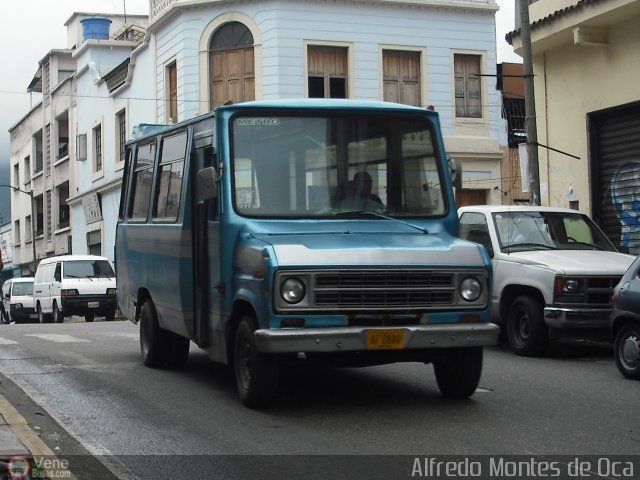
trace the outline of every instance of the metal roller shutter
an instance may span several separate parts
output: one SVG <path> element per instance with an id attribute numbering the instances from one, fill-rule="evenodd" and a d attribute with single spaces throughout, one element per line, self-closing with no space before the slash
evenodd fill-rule
<path id="1" fill-rule="evenodd" d="M 632 106 L 608 111 L 604 113 L 590 116 L 591 169 L 593 181 L 592 192 L 594 214 L 600 226 L 615 245 L 623 251 L 635 254 L 640 254 L 640 103 Z"/>

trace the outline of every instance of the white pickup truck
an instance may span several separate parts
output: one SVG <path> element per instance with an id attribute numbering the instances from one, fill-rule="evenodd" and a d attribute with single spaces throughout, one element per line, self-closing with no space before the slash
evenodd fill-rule
<path id="1" fill-rule="evenodd" d="M 609 317 L 612 310 L 611 300 L 613 289 L 635 257 L 620 253 L 594 222 L 586 215 L 572 209 L 529 206 L 462 206 L 458 211 L 460 222 L 459 237 L 484 245 L 491 259 L 493 267 L 492 306 L 492 320 L 501 326 L 512 350 L 519 355 L 532 356 L 544 353 L 550 339 L 567 338 L 600 338 L 609 336 Z"/>

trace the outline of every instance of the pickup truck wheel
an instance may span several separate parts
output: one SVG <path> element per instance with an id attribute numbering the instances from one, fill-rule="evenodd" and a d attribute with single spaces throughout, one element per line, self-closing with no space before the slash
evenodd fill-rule
<path id="1" fill-rule="evenodd" d="M 472 347 L 470 348 L 453 348 L 447 355 L 440 359 L 435 360 L 433 364 L 436 380 L 440 391 L 443 396 L 450 398 L 468 398 L 474 393 L 477 387 L 481 376 L 483 361 L 483 351 L 481 347 Z"/>
<path id="2" fill-rule="evenodd" d="M 614 353 L 617 367 L 622 375 L 627 378 L 636 380 L 640 380 L 640 325 L 635 323 L 627 323 L 619 330 L 615 338 L 614 345 Z"/>
<path id="3" fill-rule="evenodd" d="M 140 327 L 140 342 L 141 354 L 143 362 L 147 367 L 158 368 L 164 366 L 168 358 L 170 351 L 170 337 L 168 332 L 160 327 L 158 321 L 155 309 L 151 300 L 147 299 L 144 303 L 142 307 L 139 319 Z"/>
<path id="4" fill-rule="evenodd" d="M 241 320 L 236 333 L 234 353 L 234 370 L 238 394 L 242 402 L 250 408 L 260 408 L 268 406 L 276 397 L 279 377 L 279 370 L 277 360 L 269 355 L 261 354 L 256 348 L 253 334 L 255 330 L 255 319 L 251 316 L 245 316 Z"/>
<path id="5" fill-rule="evenodd" d="M 54 300 L 53 307 L 53 312 L 52 314 L 54 323 L 62 323 L 64 319 L 64 315 L 63 314 L 58 307 L 57 303 Z"/>
<path id="6" fill-rule="evenodd" d="M 529 296 L 524 295 L 516 298 L 510 307 L 507 320 L 507 336 L 510 347 L 515 354 L 522 356 L 536 356 L 542 354 L 546 349 L 548 342 L 548 331 L 543 316 L 543 307 L 540 302 Z"/>

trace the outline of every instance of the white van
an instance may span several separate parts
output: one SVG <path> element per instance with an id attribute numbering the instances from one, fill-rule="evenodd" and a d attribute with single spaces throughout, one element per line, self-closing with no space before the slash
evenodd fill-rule
<path id="1" fill-rule="evenodd" d="M 34 305 L 33 292 L 34 277 L 19 277 L 17 278 L 12 278 L 4 282 L 2 289 L 2 300 L 7 314 L 11 323 L 24 323 L 36 321 L 37 317 Z"/>
<path id="2" fill-rule="evenodd" d="M 64 255 L 45 259 L 40 262 L 36 272 L 34 286 L 34 298 L 36 310 L 40 323 L 53 321 L 60 324 L 66 316 L 76 315 L 85 317 L 85 321 L 89 322 L 93 321 L 95 316 L 101 316 L 110 321 L 114 319 L 117 306 L 116 299 L 116 281 L 114 271 L 108 259 L 100 256 L 86 255 Z"/>

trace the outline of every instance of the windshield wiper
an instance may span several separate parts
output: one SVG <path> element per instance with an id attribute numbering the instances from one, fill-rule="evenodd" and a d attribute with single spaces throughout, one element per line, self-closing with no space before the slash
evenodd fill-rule
<path id="1" fill-rule="evenodd" d="M 425 234 L 430 233 L 426 229 L 408 222 L 376 212 L 372 211 L 358 210 L 350 210 L 346 211 L 339 211 L 335 212 L 335 216 L 339 216 L 353 214 L 363 214 L 370 215 L 392 221 L 400 223 L 418 230 Z"/>
<path id="2" fill-rule="evenodd" d="M 568 247 L 569 246 L 578 245 L 590 247 L 596 250 L 605 251 L 605 249 L 597 245 L 592 244 L 587 242 L 573 241 L 567 242 Z"/>
<path id="3" fill-rule="evenodd" d="M 548 249 L 555 250 L 559 249 L 555 246 L 548 245 L 546 244 L 542 244 L 530 242 L 521 242 L 523 243 L 518 243 L 510 244 L 504 247 L 504 250 L 511 249 L 511 248 L 528 247 L 542 247 Z"/>

